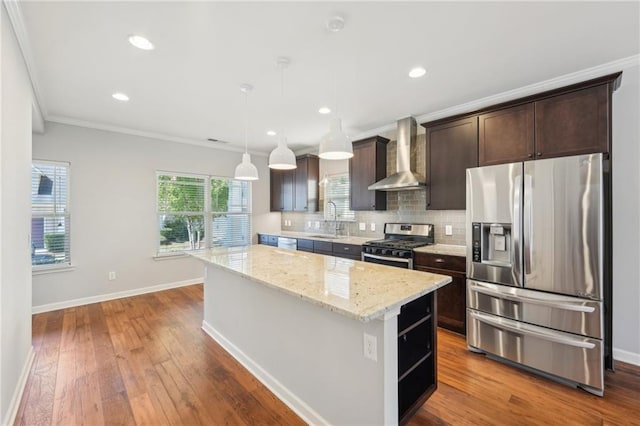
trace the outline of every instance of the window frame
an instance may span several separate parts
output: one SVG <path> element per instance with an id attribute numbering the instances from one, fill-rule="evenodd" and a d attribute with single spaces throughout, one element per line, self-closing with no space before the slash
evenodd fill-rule
<path id="1" fill-rule="evenodd" d="M 355 211 L 350 209 L 350 177 L 348 172 L 343 172 L 341 173 L 335 173 L 330 175 L 326 175 L 327 180 L 322 189 L 323 215 L 324 220 L 336 220 L 339 222 L 356 222 Z M 346 186 L 347 188 L 347 192 L 345 196 L 337 197 L 346 208 L 338 211 L 342 215 L 334 217 L 327 207 L 328 202 L 336 199 L 336 197 L 328 197 L 327 191 L 331 184 L 332 179 L 346 178 L 347 182 Z"/>
<path id="2" fill-rule="evenodd" d="M 185 250 L 161 251 L 160 216 L 162 213 L 159 208 L 160 207 L 159 190 L 159 180 L 160 176 L 171 176 L 192 178 L 204 180 L 204 210 L 195 214 L 203 216 L 204 220 L 204 246 L 199 250 L 208 249 L 214 247 L 212 243 L 213 236 L 212 227 L 213 215 L 221 213 L 235 215 L 242 215 L 247 217 L 248 228 L 247 233 L 247 245 L 252 244 L 252 218 L 253 214 L 252 209 L 252 187 L 251 182 L 234 179 L 230 177 L 207 174 L 200 174 L 161 170 L 156 170 L 155 184 L 156 192 L 156 253 L 153 257 L 156 259 L 162 259 L 185 256 L 187 252 L 193 250 Z M 211 179 L 242 182 L 247 184 L 247 213 L 241 213 L 228 211 L 226 212 L 212 211 L 211 198 Z"/>
<path id="3" fill-rule="evenodd" d="M 46 264 L 35 264 L 31 263 L 32 274 L 36 275 L 51 272 L 61 272 L 74 269 L 73 258 L 73 248 L 71 226 L 72 218 L 71 167 L 71 161 L 66 161 L 48 160 L 32 158 L 31 162 L 32 168 L 38 169 L 38 165 L 49 166 L 62 167 L 66 168 L 65 211 L 61 216 L 55 213 L 47 215 L 39 214 L 34 215 L 33 204 L 33 192 L 31 195 L 31 222 L 35 218 L 43 218 L 64 216 L 65 220 L 65 227 L 69 244 L 68 249 L 68 258 L 65 262 Z M 30 229 L 29 239 L 31 244 L 33 236 Z"/>

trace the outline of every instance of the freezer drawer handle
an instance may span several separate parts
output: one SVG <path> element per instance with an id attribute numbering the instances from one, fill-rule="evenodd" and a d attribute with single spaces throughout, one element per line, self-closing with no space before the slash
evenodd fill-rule
<path id="1" fill-rule="evenodd" d="M 484 287 L 470 286 L 470 290 L 476 292 L 517 302 L 523 302 L 540 305 L 566 310 L 587 313 L 593 313 L 596 309 L 591 306 L 576 305 L 568 303 L 561 303 L 537 299 L 520 295 L 516 296 L 497 290 Z"/>
<path id="2" fill-rule="evenodd" d="M 475 319 L 495 327 L 514 332 L 518 334 L 531 336 L 552 342 L 588 349 L 593 349 L 596 345 L 592 343 L 564 337 L 553 334 L 549 332 L 545 332 L 527 327 L 524 323 L 518 323 L 500 318 L 496 318 L 471 311 L 468 313 Z M 514 325 L 509 324 L 514 322 Z"/>

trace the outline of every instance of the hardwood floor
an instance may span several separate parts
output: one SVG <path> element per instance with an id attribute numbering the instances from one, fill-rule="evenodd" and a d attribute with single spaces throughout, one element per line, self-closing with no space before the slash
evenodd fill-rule
<path id="1" fill-rule="evenodd" d="M 202 318 L 202 284 L 41 314 L 33 315 L 33 343 L 36 355 L 16 419 L 15 425 L 184 424 L 188 425 L 249 424 L 295 425 L 304 423 L 297 416 L 200 329 Z M 605 398 L 599 398 L 468 352 L 462 337 L 440 330 L 438 336 L 439 388 L 410 421 L 410 425 L 449 424 L 582 424 L 640 424 L 640 368 L 619 363 L 616 373 L 607 372 Z"/>

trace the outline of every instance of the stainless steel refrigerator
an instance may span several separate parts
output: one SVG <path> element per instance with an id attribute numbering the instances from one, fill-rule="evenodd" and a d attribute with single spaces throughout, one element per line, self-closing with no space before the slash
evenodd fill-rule
<path id="1" fill-rule="evenodd" d="M 610 352 L 610 328 L 605 320 L 605 304 L 610 286 L 610 246 L 608 214 L 608 162 L 601 153 L 467 169 L 467 342 L 469 349 L 521 365 L 601 396 L 604 389 L 605 351 Z"/>

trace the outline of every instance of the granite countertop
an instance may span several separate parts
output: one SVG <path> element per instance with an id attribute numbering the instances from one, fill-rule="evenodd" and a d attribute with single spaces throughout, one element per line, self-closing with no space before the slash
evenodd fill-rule
<path id="1" fill-rule="evenodd" d="M 404 304 L 425 294 L 430 293 L 451 282 L 451 277 L 447 276 L 322 255 L 261 245 L 252 245 L 247 247 L 221 248 L 189 252 L 191 256 L 254 281 L 303 299 L 305 301 L 363 322 L 382 317 L 387 313 L 398 309 Z"/>
<path id="2" fill-rule="evenodd" d="M 340 236 L 336 238 L 331 238 L 331 236 L 326 236 L 318 237 L 318 235 L 323 235 L 319 233 L 295 232 L 289 231 L 281 231 L 276 233 L 270 233 L 270 235 L 278 235 L 284 237 L 315 240 L 322 241 L 334 242 L 338 243 L 359 245 L 376 238 L 354 237 Z"/>
<path id="3" fill-rule="evenodd" d="M 425 246 L 414 249 L 415 252 L 419 252 L 437 254 L 455 256 L 466 257 L 466 246 L 455 245 L 439 244 L 435 244 L 433 245 Z"/>

